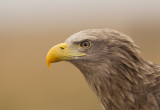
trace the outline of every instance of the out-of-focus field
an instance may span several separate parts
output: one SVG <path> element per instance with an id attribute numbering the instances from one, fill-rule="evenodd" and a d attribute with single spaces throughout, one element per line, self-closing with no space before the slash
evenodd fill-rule
<path id="1" fill-rule="evenodd" d="M 122 32 L 132 37 L 136 43 L 141 48 L 143 57 L 147 60 L 160 64 L 160 1 L 155 1 L 143 0 L 140 2 L 136 0 L 132 2 L 123 1 L 122 3 L 115 0 L 111 1 L 98 1 L 82 0 L 76 2 L 72 0 L 64 1 L 65 0 L 55 1 L 42 0 L 38 1 L 24 0 L 23 2 L 18 0 L 12 1 L 6 0 L 2 0 L 0 4 L 0 77 L 0 110 L 102 110 L 101 105 L 97 98 L 88 86 L 79 70 L 68 62 L 62 62 L 53 64 L 51 70 L 47 68 L 45 59 L 48 51 L 52 46 L 62 42 L 72 34 L 84 29 L 95 28 L 111 28 Z"/>

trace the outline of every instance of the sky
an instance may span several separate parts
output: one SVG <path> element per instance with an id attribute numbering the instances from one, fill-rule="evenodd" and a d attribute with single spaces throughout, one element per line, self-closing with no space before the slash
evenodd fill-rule
<path id="1" fill-rule="evenodd" d="M 146 21 L 151 19 L 154 20 L 160 18 L 160 5 L 159 7 L 160 1 L 158 0 L 127 0 L 1 0 L 0 3 L 0 20 L 1 26 L 17 23 L 17 24 L 24 23 L 28 24 L 38 22 L 45 23 L 49 22 L 48 23 L 52 22 L 53 24 L 60 21 L 62 24 L 67 22 L 71 22 L 76 23 L 78 18 L 79 21 L 101 20 L 102 21 L 107 20 L 112 21 L 118 19 L 117 21 L 124 21 L 128 22 L 131 20 L 142 20 L 144 17 Z"/>

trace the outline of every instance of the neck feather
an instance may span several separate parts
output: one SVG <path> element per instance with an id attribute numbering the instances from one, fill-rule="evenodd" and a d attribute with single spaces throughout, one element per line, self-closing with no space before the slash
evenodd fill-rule
<path id="1" fill-rule="evenodd" d="M 122 110 L 124 106 L 126 108 L 125 104 L 126 102 L 130 104 L 128 106 L 127 108 L 129 109 L 133 107 L 135 107 L 135 99 L 134 94 L 141 92 L 141 85 L 145 85 L 143 84 L 148 82 L 147 81 L 145 78 L 144 73 L 149 70 L 145 70 L 145 67 L 149 68 L 148 67 L 148 63 L 141 59 L 142 60 L 137 63 L 133 64 L 123 62 L 114 64 L 114 62 L 112 62 L 113 65 L 106 65 L 111 63 L 99 63 L 98 65 L 94 65 L 93 62 L 89 63 L 90 62 L 83 64 L 85 63 L 73 63 L 75 66 L 79 68 L 79 69 L 83 74 L 85 78 L 89 85 L 96 94 L 101 101 L 105 109 L 114 110 Z"/>

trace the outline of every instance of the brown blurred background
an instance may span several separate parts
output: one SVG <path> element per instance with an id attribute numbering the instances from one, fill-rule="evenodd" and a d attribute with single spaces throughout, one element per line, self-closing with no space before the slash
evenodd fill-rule
<path id="1" fill-rule="evenodd" d="M 85 0 L 0 0 L 0 110 L 102 110 L 101 105 L 97 98 L 88 86 L 79 70 L 69 63 L 65 62 L 61 62 L 53 65 L 51 70 L 48 69 L 46 65 L 45 58 L 48 50 L 54 45 L 63 41 L 72 34 L 84 29 L 95 28 L 111 28 L 122 32 L 132 37 L 137 44 L 141 47 L 142 52 L 142 56 L 146 59 L 160 64 L 160 0 Z"/>

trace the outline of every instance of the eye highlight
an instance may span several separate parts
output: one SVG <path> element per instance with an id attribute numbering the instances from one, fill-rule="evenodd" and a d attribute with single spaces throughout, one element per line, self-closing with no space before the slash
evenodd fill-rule
<path id="1" fill-rule="evenodd" d="M 89 48 L 91 46 L 91 42 L 87 41 L 84 41 L 80 43 L 80 47 L 84 48 L 85 49 Z"/>

